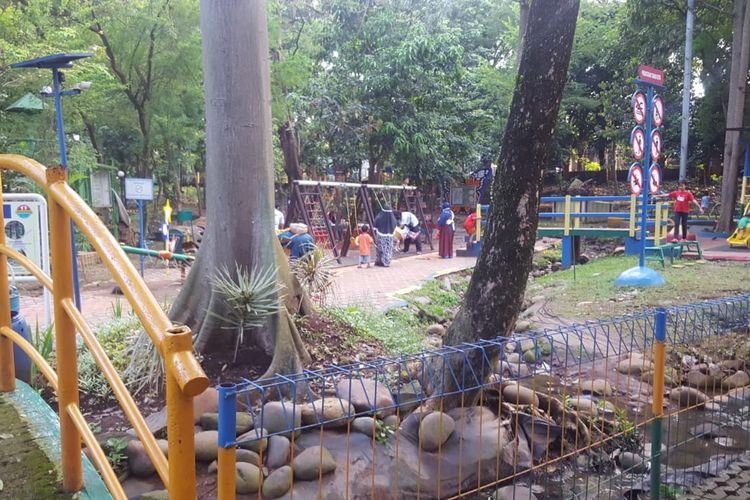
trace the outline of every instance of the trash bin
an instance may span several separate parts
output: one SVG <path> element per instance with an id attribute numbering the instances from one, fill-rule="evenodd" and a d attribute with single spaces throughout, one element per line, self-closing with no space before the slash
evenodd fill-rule
<path id="1" fill-rule="evenodd" d="M 20 312 L 20 294 L 18 290 L 15 286 L 10 286 L 11 328 L 26 340 L 31 342 L 30 328 Z M 16 378 L 30 384 L 31 370 L 31 359 L 19 346 L 14 343 L 14 362 Z"/>

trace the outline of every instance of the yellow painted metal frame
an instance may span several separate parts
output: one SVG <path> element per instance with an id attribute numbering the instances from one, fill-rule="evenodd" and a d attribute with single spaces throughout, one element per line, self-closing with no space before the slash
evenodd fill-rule
<path id="1" fill-rule="evenodd" d="M 117 478 L 81 413 L 78 402 L 76 330 L 80 333 L 134 428 L 172 498 L 187 499 L 196 497 L 195 465 L 192 399 L 206 389 L 209 381 L 192 351 L 192 336 L 189 328 L 173 325 L 116 241 L 96 215 L 67 184 L 67 172 L 61 167 L 46 168 L 34 160 L 18 155 L 0 155 L 0 170 L 12 170 L 28 177 L 45 190 L 48 196 L 52 261 L 52 280 L 30 260 L 5 245 L 5 234 L 0 230 L 0 391 L 9 392 L 15 390 L 15 376 L 13 360 L 13 343 L 18 344 L 31 358 L 58 394 L 61 429 L 63 488 L 67 491 L 77 491 L 83 486 L 81 456 L 81 441 L 85 442 L 107 486 L 115 498 L 126 498 Z M 122 290 L 165 362 L 167 393 L 169 460 L 163 455 L 131 396 L 81 313 L 75 307 L 73 300 L 69 223 L 71 219 L 92 244 Z M 11 329 L 7 261 L 10 257 L 27 269 L 46 287 L 53 291 L 54 303 L 57 367 L 56 373 L 30 343 Z M 5 225 L 0 211 L 0 227 Z"/>
<path id="2" fill-rule="evenodd" d="M 481 204 L 477 204 L 476 211 L 477 216 L 475 221 L 476 227 L 475 233 L 476 235 L 476 243 L 480 242 L 481 236 L 481 231 L 482 211 Z"/>
<path id="3" fill-rule="evenodd" d="M 629 234 L 630 238 L 635 237 L 636 229 L 636 210 L 637 206 L 636 199 L 636 195 L 631 194 L 630 207 L 629 230 Z"/>
<path id="4" fill-rule="evenodd" d="M 570 233 L 571 209 L 571 198 L 570 194 L 565 196 L 564 211 L 564 219 L 563 234 L 567 237 Z"/>

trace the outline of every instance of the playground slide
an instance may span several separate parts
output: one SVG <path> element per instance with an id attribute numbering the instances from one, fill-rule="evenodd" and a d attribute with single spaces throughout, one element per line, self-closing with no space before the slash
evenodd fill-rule
<path id="1" fill-rule="evenodd" d="M 748 203 L 745 208 L 743 217 L 739 219 L 738 225 L 733 234 L 726 240 L 730 247 L 741 247 L 750 248 L 750 220 L 748 219 L 750 216 L 750 203 Z"/>

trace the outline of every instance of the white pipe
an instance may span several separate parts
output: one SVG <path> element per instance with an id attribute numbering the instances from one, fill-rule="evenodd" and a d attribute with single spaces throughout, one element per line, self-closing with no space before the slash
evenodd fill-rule
<path id="1" fill-rule="evenodd" d="M 416 190 L 417 188 L 413 186 L 401 185 L 387 185 L 363 183 L 335 182 L 325 181 L 295 180 L 294 183 L 301 186 L 315 186 L 330 187 L 353 188 L 367 187 L 368 188 L 392 190 Z"/>

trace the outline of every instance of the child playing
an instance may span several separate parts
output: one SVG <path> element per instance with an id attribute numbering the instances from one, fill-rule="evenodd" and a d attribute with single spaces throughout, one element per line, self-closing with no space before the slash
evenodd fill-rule
<path id="1" fill-rule="evenodd" d="M 362 268 L 362 264 L 367 264 L 367 268 L 371 267 L 370 260 L 371 262 L 371 248 L 374 242 L 373 238 L 369 233 L 370 228 L 366 223 L 362 228 L 360 233 L 355 242 L 359 249 L 360 256 L 359 257 L 359 263 L 358 268 Z"/>

